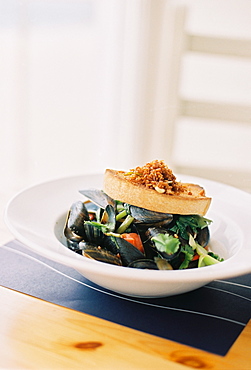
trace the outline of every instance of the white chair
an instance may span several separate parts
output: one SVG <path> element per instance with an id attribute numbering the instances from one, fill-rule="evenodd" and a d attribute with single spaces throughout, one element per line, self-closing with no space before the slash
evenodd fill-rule
<path id="1" fill-rule="evenodd" d="M 186 11 L 182 7 L 176 13 L 176 19 L 177 27 L 170 55 L 173 59 L 173 70 L 170 74 L 170 94 L 168 123 L 162 129 L 161 145 L 165 150 L 165 157 L 176 173 L 182 173 L 211 179 L 235 186 L 251 192 L 251 76 L 251 39 L 237 39 L 192 34 L 187 32 L 185 28 L 185 19 Z M 215 96 L 209 97 L 206 92 L 207 86 L 201 92 L 196 88 L 195 79 L 201 85 L 205 76 L 206 67 L 211 68 L 211 77 L 205 78 L 212 92 L 215 88 Z M 242 102 L 238 97 L 238 89 L 242 89 L 245 93 L 246 98 Z M 225 89 L 226 99 L 218 98 L 219 91 Z M 234 86 L 230 81 L 235 72 L 237 78 Z M 197 67 L 202 68 L 199 75 L 195 77 Z M 189 68 L 194 57 L 193 73 Z M 182 84 L 192 85 L 187 91 Z M 245 71 L 247 75 L 247 80 L 243 76 Z M 225 76 L 228 71 L 231 77 Z M 237 97 L 236 102 L 233 97 Z"/>

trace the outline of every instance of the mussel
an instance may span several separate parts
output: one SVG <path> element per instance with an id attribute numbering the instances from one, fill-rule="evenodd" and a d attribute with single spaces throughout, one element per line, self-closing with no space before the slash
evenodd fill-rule
<path id="1" fill-rule="evenodd" d="M 180 240 L 173 235 L 170 231 L 162 228 L 158 228 L 152 227 L 154 228 L 149 228 L 146 233 L 153 248 L 156 250 L 158 254 L 169 261 L 172 260 L 177 257 L 180 253 L 181 248 L 180 244 Z"/>
<path id="2" fill-rule="evenodd" d="M 80 249 L 79 248 L 79 244 L 82 239 L 80 239 L 77 241 L 72 240 L 68 238 L 66 240 L 67 246 L 68 248 L 77 253 L 81 253 Z"/>
<path id="3" fill-rule="evenodd" d="M 77 201 L 71 206 L 67 223 L 67 226 L 78 235 L 83 235 L 84 231 L 84 222 L 88 220 L 89 220 L 89 214 L 84 203 L 81 201 Z"/>
<path id="4" fill-rule="evenodd" d="M 115 207 L 115 200 L 114 200 L 101 190 L 97 189 L 86 189 L 84 190 L 80 190 L 79 192 L 90 200 L 95 204 L 104 209 L 105 209 L 107 205 L 111 205 L 111 206 Z"/>
<path id="5" fill-rule="evenodd" d="M 154 260 L 154 261 L 156 265 L 159 270 L 173 270 L 173 268 L 171 264 L 164 258 L 159 257 L 155 257 Z"/>
<path id="6" fill-rule="evenodd" d="M 116 226 L 116 215 L 114 207 L 112 205 L 108 205 L 106 206 L 101 219 L 101 223 L 105 224 L 107 229 L 112 232 L 113 231 L 115 230 Z"/>
<path id="7" fill-rule="evenodd" d="M 130 215 L 134 218 L 136 222 L 146 224 L 144 225 L 149 225 L 160 226 L 169 225 L 173 220 L 173 216 L 172 214 L 156 212 L 152 211 L 139 207 L 127 204 L 125 205 L 124 205 Z"/>
<path id="8" fill-rule="evenodd" d="M 208 226 L 198 230 L 197 235 L 195 239 L 196 241 L 197 242 L 203 247 L 206 247 L 208 245 L 210 237 L 210 234 Z"/>
<path id="9" fill-rule="evenodd" d="M 104 238 L 104 234 L 102 230 L 98 227 L 95 227 L 93 224 L 89 223 L 85 223 L 84 226 L 85 236 L 83 239 L 87 242 L 93 243 L 93 244 L 97 245 L 101 245 Z"/>
<path id="10" fill-rule="evenodd" d="M 139 259 L 131 262 L 128 266 L 129 267 L 135 268 L 144 269 L 158 270 L 158 266 L 157 265 L 153 260 L 144 258 L 145 259 Z"/>
<path id="11" fill-rule="evenodd" d="M 107 250 L 92 244 L 93 243 L 80 242 L 79 246 L 81 250 L 83 255 L 88 258 L 107 263 L 121 266 L 122 264 L 121 260 L 119 256 L 114 254 Z"/>
<path id="12" fill-rule="evenodd" d="M 103 247 L 112 253 L 116 255 L 119 253 L 119 248 L 117 243 L 116 242 L 117 237 L 111 235 L 107 235 L 105 234 L 103 239 L 102 242 L 102 247 Z"/>
<path id="13" fill-rule="evenodd" d="M 85 236 L 84 225 L 87 220 L 89 220 L 89 214 L 86 208 L 84 203 L 80 201 L 73 203 L 68 213 L 64 229 L 64 234 L 66 238 L 68 247 L 73 250 L 77 250 L 77 245 L 84 237 Z"/>
<path id="14" fill-rule="evenodd" d="M 64 229 L 64 234 L 67 240 L 77 243 L 84 239 L 87 241 L 95 243 L 100 244 L 104 236 L 104 231 L 114 231 L 116 224 L 116 217 L 114 208 L 110 205 L 106 205 L 105 209 L 97 208 L 96 206 L 93 207 L 91 203 L 86 204 L 80 201 L 73 203 L 69 211 L 66 219 L 66 223 Z M 90 220 L 89 214 L 93 214 L 92 219 L 98 219 L 96 224 Z M 100 213 L 100 209 L 103 211 Z M 101 230 L 103 226 L 104 230 Z"/>
<path id="15" fill-rule="evenodd" d="M 123 265 L 126 266 L 127 266 L 135 260 L 144 259 L 146 258 L 144 254 L 140 251 L 133 245 L 124 239 L 119 237 L 115 237 L 114 240 L 118 248 L 121 260 Z"/>
<path id="16" fill-rule="evenodd" d="M 86 241 L 97 244 L 97 245 L 101 245 L 105 235 L 105 232 L 113 232 L 116 226 L 116 221 L 114 208 L 110 205 L 108 205 L 103 212 L 102 215 L 100 222 L 94 223 L 96 222 L 85 222 L 83 226 L 85 239 Z"/>

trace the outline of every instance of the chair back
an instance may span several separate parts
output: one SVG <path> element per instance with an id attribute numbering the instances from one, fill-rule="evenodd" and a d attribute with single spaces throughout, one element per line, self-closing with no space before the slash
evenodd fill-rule
<path id="1" fill-rule="evenodd" d="M 251 192 L 251 39 L 220 37 L 197 34 L 186 31 L 185 22 L 186 12 L 182 8 L 177 14 L 177 22 L 184 27 L 175 34 L 179 41 L 174 43 L 173 57 L 175 67 L 173 71 L 171 84 L 172 88 L 172 101 L 170 105 L 173 110 L 167 122 L 168 127 L 166 141 L 166 157 L 171 164 L 175 172 L 199 176 L 226 183 Z"/>

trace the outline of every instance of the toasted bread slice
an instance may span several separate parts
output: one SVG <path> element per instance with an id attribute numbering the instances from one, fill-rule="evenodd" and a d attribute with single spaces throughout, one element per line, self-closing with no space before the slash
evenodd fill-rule
<path id="1" fill-rule="evenodd" d="M 188 215 L 193 214 L 197 214 L 203 216 L 206 214 L 211 202 L 211 198 L 206 197 L 204 189 L 198 185 L 181 183 L 188 190 L 184 192 L 176 194 L 162 194 L 153 189 L 150 189 L 143 185 L 133 183 L 125 177 L 123 171 L 118 171 L 110 169 L 106 169 L 104 177 L 104 184 L 103 188 L 104 192 L 112 198 L 116 200 L 153 211 L 174 214 Z"/>

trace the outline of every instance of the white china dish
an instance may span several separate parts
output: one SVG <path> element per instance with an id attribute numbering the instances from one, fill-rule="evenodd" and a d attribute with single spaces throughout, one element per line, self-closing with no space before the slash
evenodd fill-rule
<path id="1" fill-rule="evenodd" d="M 9 202 L 5 211 L 5 221 L 8 227 L 15 237 L 33 251 L 47 258 L 68 266 L 76 270 L 89 280 L 105 288 L 125 295 L 143 297 L 160 297 L 179 294 L 199 288 L 216 279 L 226 279 L 251 272 L 251 224 L 250 220 L 251 202 L 251 195 L 235 188 L 219 183 L 200 178 L 180 175 L 176 176 L 179 181 L 196 183 L 204 187 L 208 196 L 212 197 L 212 203 L 206 217 L 214 220 L 210 226 L 211 236 L 210 248 L 226 260 L 213 266 L 184 270 L 161 271 L 130 268 L 112 265 L 88 259 L 66 248 L 63 231 L 66 215 L 72 203 L 78 200 L 85 200 L 78 190 L 95 187 L 102 189 L 103 175 L 85 175 L 58 179 L 33 186 L 15 195 Z"/>

